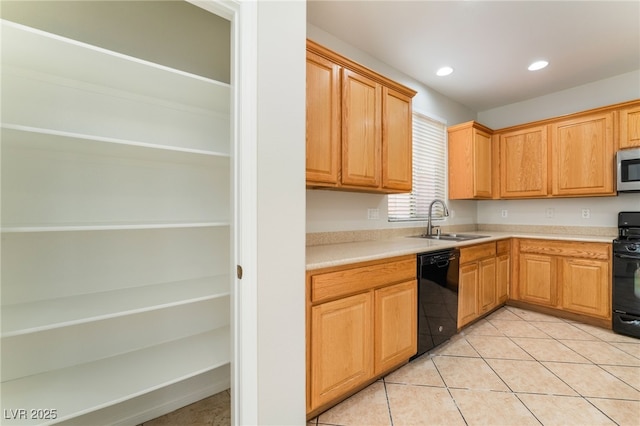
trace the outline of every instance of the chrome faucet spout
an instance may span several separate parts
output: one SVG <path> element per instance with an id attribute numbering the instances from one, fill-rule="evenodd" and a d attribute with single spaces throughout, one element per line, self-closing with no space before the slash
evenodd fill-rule
<path id="1" fill-rule="evenodd" d="M 428 213 L 427 234 L 427 236 L 431 236 L 433 228 L 432 223 L 432 212 L 433 206 L 435 203 L 439 203 L 442 205 L 443 209 L 443 213 L 445 217 L 449 217 L 449 212 L 448 208 L 446 204 L 443 200 L 439 199 L 435 199 L 430 203 Z"/>

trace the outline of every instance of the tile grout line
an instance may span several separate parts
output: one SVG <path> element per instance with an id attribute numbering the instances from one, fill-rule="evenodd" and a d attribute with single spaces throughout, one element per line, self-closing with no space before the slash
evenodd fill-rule
<path id="1" fill-rule="evenodd" d="M 391 406 L 387 389 L 387 386 L 385 378 L 383 376 L 382 380 L 385 393 L 385 397 L 386 399 L 389 416 L 390 422 L 390 426 L 393 426 L 393 417 L 392 413 Z"/>
<path id="2" fill-rule="evenodd" d="M 443 356 L 445 355 L 438 355 L 434 354 L 431 358 L 431 360 L 443 384 L 444 384 L 448 394 L 455 406 L 462 419 L 467 426 L 469 424 L 462 411 L 458 403 L 452 393 L 449 386 L 442 375 L 437 365 L 433 359 L 437 357 Z M 465 340 L 467 338 L 463 337 Z"/>

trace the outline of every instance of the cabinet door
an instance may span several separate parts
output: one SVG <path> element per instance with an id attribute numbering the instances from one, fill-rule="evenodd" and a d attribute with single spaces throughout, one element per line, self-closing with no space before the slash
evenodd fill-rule
<path id="1" fill-rule="evenodd" d="M 347 392 L 373 376 L 373 341 L 372 292 L 367 292 L 311 307 L 311 407 L 315 408 Z"/>
<path id="2" fill-rule="evenodd" d="M 458 307 L 458 328 L 460 328 L 477 318 L 478 312 L 478 301 L 479 269 L 478 262 L 475 262 L 467 264 L 461 265 L 460 269 L 459 282 Z"/>
<path id="3" fill-rule="evenodd" d="M 501 254 L 496 259 L 496 284 L 497 300 L 497 304 L 505 303 L 508 299 L 508 291 L 510 280 L 510 254 Z"/>
<path id="4" fill-rule="evenodd" d="M 375 305 L 374 340 L 375 344 L 374 357 L 375 374 L 381 373 L 405 361 L 417 352 L 417 280 L 410 281 L 379 289 L 375 291 Z"/>
<path id="5" fill-rule="evenodd" d="M 552 195 L 614 195 L 614 152 L 613 129 L 613 112 L 608 112 L 586 117 L 564 121 L 551 125 L 553 154 L 552 169 Z"/>
<path id="6" fill-rule="evenodd" d="M 540 197 L 548 194 L 547 153 L 547 125 L 533 128 L 502 134 L 499 139 L 500 155 L 500 198 Z"/>
<path id="7" fill-rule="evenodd" d="M 345 185 L 376 189 L 380 187 L 381 181 L 381 126 L 382 86 L 373 80 L 347 69 L 343 69 L 342 114 L 342 183 Z"/>
<path id="8" fill-rule="evenodd" d="M 562 308 L 572 312 L 605 318 L 611 318 L 611 276 L 608 261 L 585 259 L 562 258 L 560 262 L 561 268 L 562 290 Z"/>
<path id="9" fill-rule="evenodd" d="M 314 53 L 307 52 L 306 101 L 306 177 L 308 184 L 318 183 L 327 184 L 333 186 L 338 185 L 340 160 L 340 89 L 340 66 Z"/>
<path id="10" fill-rule="evenodd" d="M 384 87 L 383 92 L 382 137 L 382 188 L 400 192 L 411 192 L 412 188 L 412 117 L 411 98 L 398 92 Z"/>
<path id="11" fill-rule="evenodd" d="M 496 260 L 494 257 L 485 259 L 479 262 L 479 314 L 486 312 L 497 306 L 496 267 Z"/>
<path id="12" fill-rule="evenodd" d="M 448 132 L 448 165 L 449 199 L 457 199 L 492 198 L 492 146 L 490 133 L 474 127 L 477 123 L 470 122 L 463 125 L 450 128 Z"/>
<path id="13" fill-rule="evenodd" d="M 492 149 L 491 136 L 489 133 L 473 128 L 473 167 L 474 181 L 473 194 L 474 198 L 492 198 Z"/>
<path id="14" fill-rule="evenodd" d="M 521 253 L 520 256 L 518 288 L 519 299 L 525 301 L 541 305 L 552 306 L 556 306 L 557 284 L 557 280 L 556 259 L 551 256 L 539 254 Z"/>
<path id="15" fill-rule="evenodd" d="M 619 148 L 623 149 L 635 147 L 640 147 L 640 106 L 630 108 L 620 111 L 620 137 Z"/>

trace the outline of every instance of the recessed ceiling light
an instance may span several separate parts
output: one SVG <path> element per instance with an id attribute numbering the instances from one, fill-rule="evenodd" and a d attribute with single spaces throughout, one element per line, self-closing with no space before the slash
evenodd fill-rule
<path id="1" fill-rule="evenodd" d="M 530 66 L 529 64 L 528 70 L 532 71 L 536 71 L 545 68 L 548 64 L 548 62 L 543 60 L 541 60 L 539 61 L 533 62 Z"/>
<path id="2" fill-rule="evenodd" d="M 441 68 L 435 73 L 439 76 L 445 76 L 450 75 L 453 71 L 454 70 L 450 67 L 446 66 Z"/>

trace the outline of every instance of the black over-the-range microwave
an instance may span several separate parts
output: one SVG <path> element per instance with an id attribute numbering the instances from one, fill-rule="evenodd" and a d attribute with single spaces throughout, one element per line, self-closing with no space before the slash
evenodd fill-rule
<path id="1" fill-rule="evenodd" d="M 617 192 L 640 192 L 640 148 L 632 148 L 618 151 L 616 156 L 617 164 Z"/>

